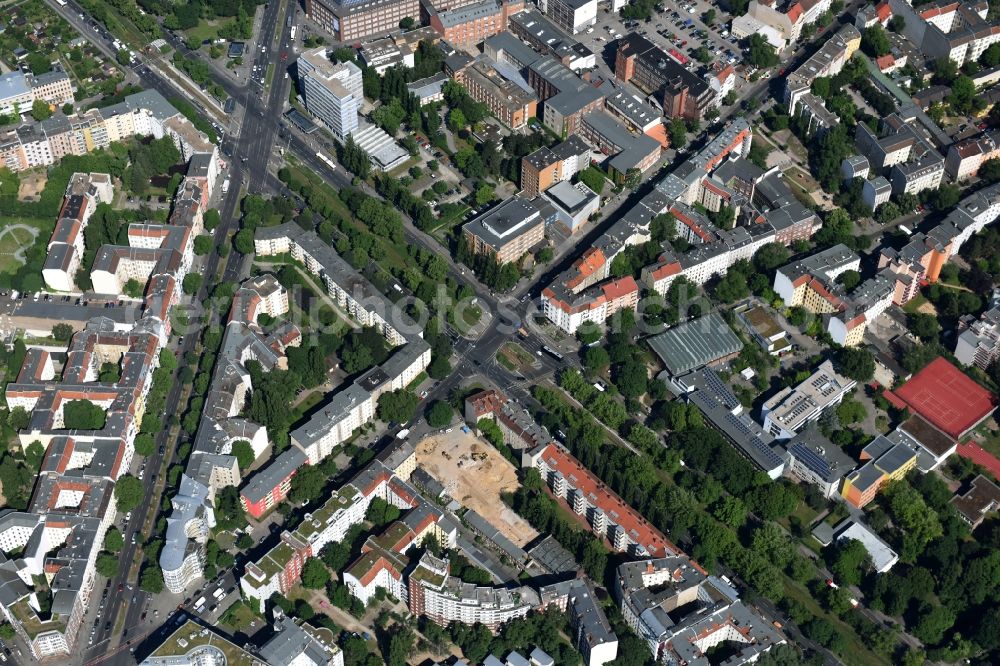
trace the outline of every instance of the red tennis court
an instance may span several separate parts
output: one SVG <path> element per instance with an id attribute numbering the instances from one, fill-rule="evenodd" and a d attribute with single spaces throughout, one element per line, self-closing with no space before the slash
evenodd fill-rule
<path id="1" fill-rule="evenodd" d="M 897 399 L 906 404 L 910 411 L 921 416 L 950 437 L 957 440 L 991 413 L 997 405 L 995 396 L 967 376 L 960 370 L 940 356 L 915 375 L 900 388 L 892 392 Z"/>

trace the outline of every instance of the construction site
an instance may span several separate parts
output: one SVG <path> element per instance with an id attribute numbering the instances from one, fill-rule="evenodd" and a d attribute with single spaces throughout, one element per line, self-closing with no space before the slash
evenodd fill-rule
<path id="1" fill-rule="evenodd" d="M 472 433 L 456 427 L 452 432 L 437 433 L 424 438 L 416 447 L 417 463 L 444 485 L 448 495 L 464 506 L 478 513 L 515 544 L 523 547 L 539 534 L 531 525 L 508 507 L 501 498 L 502 494 L 516 491 L 519 485 L 515 467 L 492 446 Z"/>

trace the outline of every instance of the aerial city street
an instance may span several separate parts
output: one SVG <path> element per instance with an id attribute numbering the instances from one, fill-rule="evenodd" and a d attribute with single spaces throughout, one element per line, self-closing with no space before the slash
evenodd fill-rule
<path id="1" fill-rule="evenodd" d="M 981 0 L 537 0 L 9 0 L 0 21 L 0 665 L 133 666 L 715 666 L 1000 664 L 1000 244 L 1000 4 Z"/>

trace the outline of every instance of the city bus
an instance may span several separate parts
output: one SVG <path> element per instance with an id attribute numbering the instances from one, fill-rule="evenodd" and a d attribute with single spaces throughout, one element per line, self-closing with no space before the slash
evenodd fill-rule
<path id="1" fill-rule="evenodd" d="M 558 360 L 563 360 L 563 355 L 546 345 L 542 347 L 543 351 L 544 351 Z"/>

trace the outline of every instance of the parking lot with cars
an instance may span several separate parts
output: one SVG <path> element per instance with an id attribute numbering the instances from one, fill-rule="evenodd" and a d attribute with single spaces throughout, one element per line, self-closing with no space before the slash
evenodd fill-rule
<path id="1" fill-rule="evenodd" d="M 728 65 L 733 65 L 738 75 L 736 92 L 739 96 L 750 73 L 743 66 L 745 56 L 737 39 L 730 34 L 731 16 L 722 9 L 700 0 L 690 2 L 677 3 L 666 1 L 656 6 L 654 16 L 644 20 L 627 20 L 605 8 L 598 11 L 597 24 L 574 37 L 599 55 L 597 69 L 609 77 L 613 75 L 615 41 L 630 33 L 640 34 L 672 56 L 690 71 L 700 76 L 711 70 L 718 71 Z M 701 47 L 706 49 L 711 59 L 707 62 L 701 62 L 696 58 Z M 709 26 L 705 21 L 705 15 L 714 10 L 714 19 Z"/>

